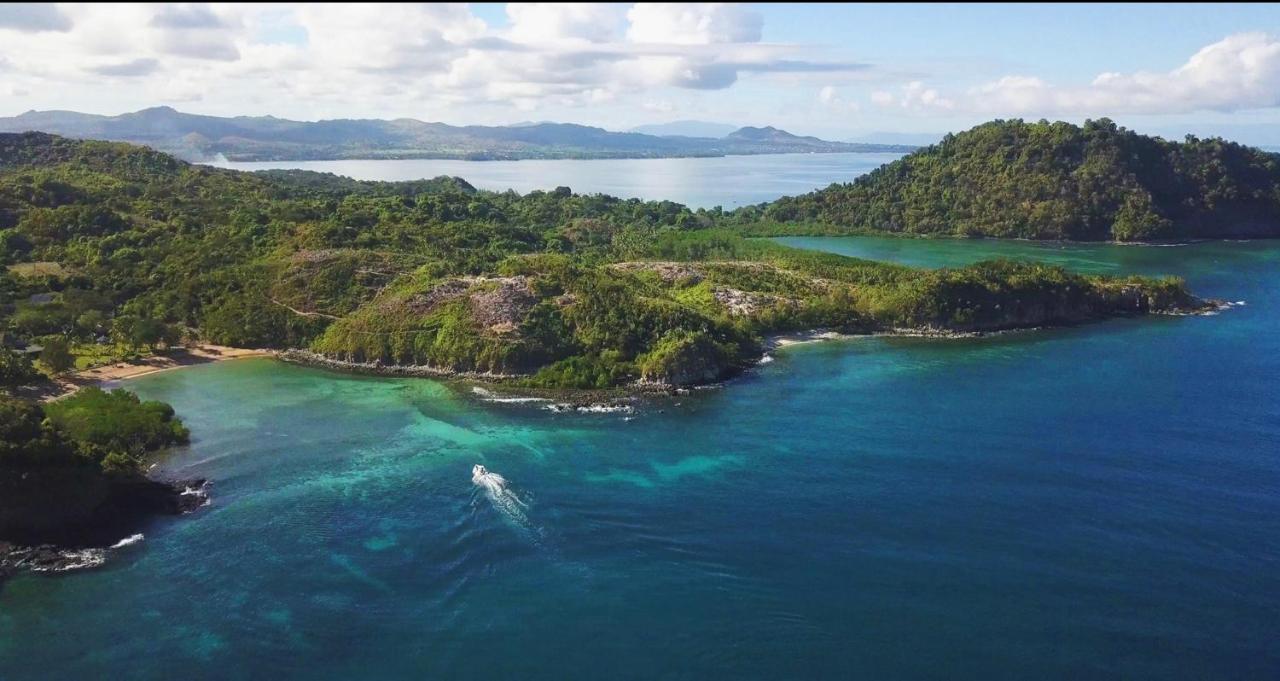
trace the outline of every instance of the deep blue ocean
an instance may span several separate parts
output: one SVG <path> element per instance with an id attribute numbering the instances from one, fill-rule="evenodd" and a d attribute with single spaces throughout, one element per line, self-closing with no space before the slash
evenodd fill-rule
<path id="1" fill-rule="evenodd" d="M 0 590 L 0 680 L 77 679 L 1169 679 L 1280 679 L 1280 242 L 1248 242 L 1159 247 L 844 238 L 783 240 L 794 245 L 925 265 L 951 265 L 997 255 L 1049 260 L 1088 272 L 1181 274 L 1197 293 L 1245 303 L 1214 316 L 1145 318 L 968 340 L 866 338 L 795 346 L 722 388 L 637 403 L 633 414 L 559 414 L 532 403 L 486 403 L 466 388 L 433 381 L 356 377 L 253 359 L 182 369 L 128 382 L 131 390 L 174 404 L 195 438 L 163 463 L 170 474 L 211 478 L 213 504 L 188 518 L 158 520 L 100 570 L 56 577 L 20 576 Z M 477 462 L 507 478 L 509 493 L 492 497 L 470 479 Z"/>

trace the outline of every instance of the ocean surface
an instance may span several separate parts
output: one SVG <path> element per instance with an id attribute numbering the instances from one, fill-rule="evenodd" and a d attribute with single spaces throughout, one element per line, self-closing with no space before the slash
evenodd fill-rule
<path id="1" fill-rule="evenodd" d="M 795 346 L 722 388 L 636 403 L 633 413 L 561 414 L 534 403 L 489 403 L 468 388 L 429 380 L 356 377 L 253 358 L 162 373 L 128 383 L 139 394 L 173 403 L 192 430 L 193 442 L 164 461 L 168 474 L 211 478 L 213 504 L 188 518 L 158 520 L 100 570 L 56 577 L 20 576 L 0 590 L 0 679 L 975 679 L 1278 679 L 1280 670 L 1280 242 L 1256 242 L 1157 247 L 842 238 L 785 240 L 796 245 L 925 265 L 952 265 L 997 255 L 1042 259 L 1089 272 L 1181 274 L 1196 292 L 1244 303 L 1214 316 L 1147 318 L 967 340 L 866 338 Z M 507 486 L 473 484 L 475 463 L 505 477 Z"/>
<path id="2" fill-rule="evenodd" d="M 838 181 L 849 181 L 903 155 L 896 153 L 835 153 L 831 154 L 780 154 L 700 158 L 653 159 L 478 161 L 444 160 L 362 160 L 216 163 L 212 165 L 246 171 L 291 168 L 333 173 L 362 180 L 399 181 L 448 176 L 461 176 L 477 188 L 498 191 L 513 189 L 521 193 L 566 186 L 578 193 L 602 193 L 618 197 L 676 201 L 698 209 L 719 206 L 729 209 L 820 189 Z"/>

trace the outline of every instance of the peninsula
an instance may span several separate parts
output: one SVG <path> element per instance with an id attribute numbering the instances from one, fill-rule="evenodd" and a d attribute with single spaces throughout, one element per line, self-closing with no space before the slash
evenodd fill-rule
<path id="1" fill-rule="evenodd" d="M 5 347 L 0 350 L 0 382 L 12 390 L 116 352 L 134 355 L 185 341 L 281 350 L 291 357 L 333 366 L 422 374 L 463 374 L 498 380 L 523 389 L 673 388 L 723 380 L 757 363 L 770 335 L 824 328 L 846 333 L 965 334 L 1086 322 L 1120 316 L 1203 311 L 1213 305 L 1194 297 L 1178 279 L 1086 276 L 1045 264 L 993 260 L 955 269 L 927 270 L 795 249 L 744 236 L 744 216 L 656 201 L 575 194 L 565 187 L 523 195 L 480 191 L 458 177 L 386 184 L 302 171 L 240 172 L 187 163 L 143 146 L 28 133 L 0 135 L 0 314 Z M 8 564 L 56 566 L 67 554 L 30 548 L 43 541 L 86 551 L 126 539 L 149 514 L 182 512 L 201 500 L 192 481 L 150 482 L 142 464 L 158 450 L 185 441 L 187 431 L 166 405 L 90 388 L 46 406 L 8 397 L 0 404 L 7 425 L 0 435 L 0 539 L 21 543 L 8 553 Z"/>

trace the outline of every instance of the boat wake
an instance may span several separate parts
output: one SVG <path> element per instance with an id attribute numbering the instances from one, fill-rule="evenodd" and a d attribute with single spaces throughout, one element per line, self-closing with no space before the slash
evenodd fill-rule
<path id="1" fill-rule="evenodd" d="M 476 463 L 472 471 L 472 483 L 484 493 L 494 508 L 509 522 L 527 535 L 537 544 L 541 544 L 541 531 L 531 523 L 525 512 L 528 506 L 510 487 L 506 479 L 499 474 L 487 470 L 485 466 Z"/>

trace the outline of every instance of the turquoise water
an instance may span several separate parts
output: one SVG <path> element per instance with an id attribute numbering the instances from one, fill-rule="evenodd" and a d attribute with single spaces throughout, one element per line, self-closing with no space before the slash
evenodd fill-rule
<path id="1" fill-rule="evenodd" d="M 825 187 L 836 181 L 848 181 L 903 155 L 895 153 L 838 153 L 834 154 L 780 154 L 700 158 L 646 159 L 481 161 L 439 160 L 361 160 L 218 163 L 222 167 L 248 171 L 268 169 L 294 168 L 333 173 L 363 180 L 398 181 L 437 177 L 443 175 L 464 177 L 477 188 L 499 191 L 513 189 L 522 193 L 567 186 L 580 193 L 603 193 L 617 197 L 675 201 L 696 208 L 711 208 L 718 205 L 727 209 L 762 202 Z"/>
<path id="2" fill-rule="evenodd" d="M 253 359 L 156 374 L 129 384 L 145 396 L 171 401 L 191 426 L 195 441 L 165 463 L 173 474 L 211 477 L 214 503 L 188 519 L 158 521 L 102 570 L 53 578 L 21 576 L 0 590 L 0 679 L 262 679 L 1280 679 L 1280 243 L 1214 243 L 1164 248 L 856 239 L 802 241 L 805 246 L 933 264 L 956 264 L 996 253 L 1048 259 L 1086 270 L 1181 274 L 1197 292 L 1247 303 L 1216 316 L 1142 319 L 974 340 L 866 339 L 796 346 L 724 388 L 638 405 L 635 414 L 555 414 L 532 405 L 492 404 L 435 381 L 352 377 Z M 470 481 L 475 462 L 503 475 L 526 505 L 491 499 Z"/>

